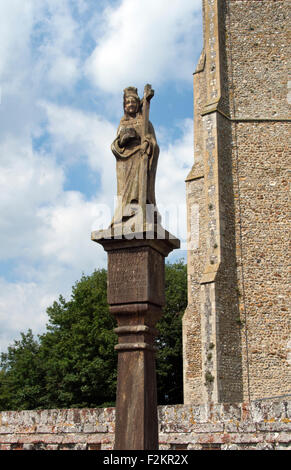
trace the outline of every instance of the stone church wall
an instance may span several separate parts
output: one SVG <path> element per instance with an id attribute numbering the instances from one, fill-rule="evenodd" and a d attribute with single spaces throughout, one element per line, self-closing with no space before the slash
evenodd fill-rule
<path id="1" fill-rule="evenodd" d="M 183 318 L 184 376 L 184 399 L 186 404 L 197 403 L 243 402 L 291 393 L 290 279 L 288 269 L 290 238 L 288 176 L 290 169 L 290 99 L 288 100 L 288 42 L 287 33 L 291 4 L 285 0 L 272 1 L 266 0 L 203 0 L 204 34 L 204 47 L 194 75 L 194 164 L 186 180 L 186 188 L 190 239 L 188 249 L 188 306 Z"/>

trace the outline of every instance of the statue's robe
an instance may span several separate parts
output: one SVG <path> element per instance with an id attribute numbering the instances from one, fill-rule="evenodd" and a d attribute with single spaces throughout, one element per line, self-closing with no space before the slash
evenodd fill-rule
<path id="1" fill-rule="evenodd" d="M 139 112 L 135 117 L 129 117 L 125 116 L 121 119 L 116 138 L 112 144 L 111 149 L 116 158 L 117 189 L 118 203 L 112 222 L 113 225 L 122 223 L 134 218 L 141 207 L 141 203 L 142 185 L 146 185 L 146 203 L 156 206 L 155 193 L 155 182 L 157 163 L 159 154 L 159 150 L 153 126 L 149 121 L 147 139 L 150 143 L 151 152 L 147 158 L 147 177 L 145 182 L 143 176 L 143 154 L 141 148 L 142 122 L 142 116 Z M 127 129 L 131 130 L 135 129 L 135 137 L 122 147 L 121 140 L 121 136 L 127 132 Z"/>

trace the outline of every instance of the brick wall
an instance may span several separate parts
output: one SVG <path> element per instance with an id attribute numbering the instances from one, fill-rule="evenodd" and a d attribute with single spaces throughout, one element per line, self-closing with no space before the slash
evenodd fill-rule
<path id="1" fill-rule="evenodd" d="M 282 450 L 291 448 L 291 400 L 256 401 L 251 404 L 183 405 L 162 406 L 158 407 L 159 419 L 159 432 L 160 450 L 180 449 L 197 450 L 219 449 L 224 450 Z M 0 450 L 112 450 L 114 443 L 114 423 L 115 411 L 113 407 L 105 409 L 65 409 L 61 410 L 9 411 L 0 413 Z"/>

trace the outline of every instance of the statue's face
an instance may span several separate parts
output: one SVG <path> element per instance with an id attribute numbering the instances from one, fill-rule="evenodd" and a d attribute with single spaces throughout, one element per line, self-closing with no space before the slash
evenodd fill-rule
<path id="1" fill-rule="evenodd" d="M 129 116 L 134 116 L 137 114 L 138 110 L 138 103 L 137 99 L 133 96 L 129 96 L 125 98 L 124 109 L 125 113 L 131 115 Z"/>

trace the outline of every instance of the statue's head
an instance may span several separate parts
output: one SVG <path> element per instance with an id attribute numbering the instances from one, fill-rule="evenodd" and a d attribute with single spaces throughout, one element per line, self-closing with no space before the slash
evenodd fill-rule
<path id="1" fill-rule="evenodd" d="M 140 108 L 140 97 L 139 99 L 137 88 L 133 87 L 129 87 L 124 90 L 123 105 L 125 114 L 130 116 L 134 116 L 139 112 Z"/>

